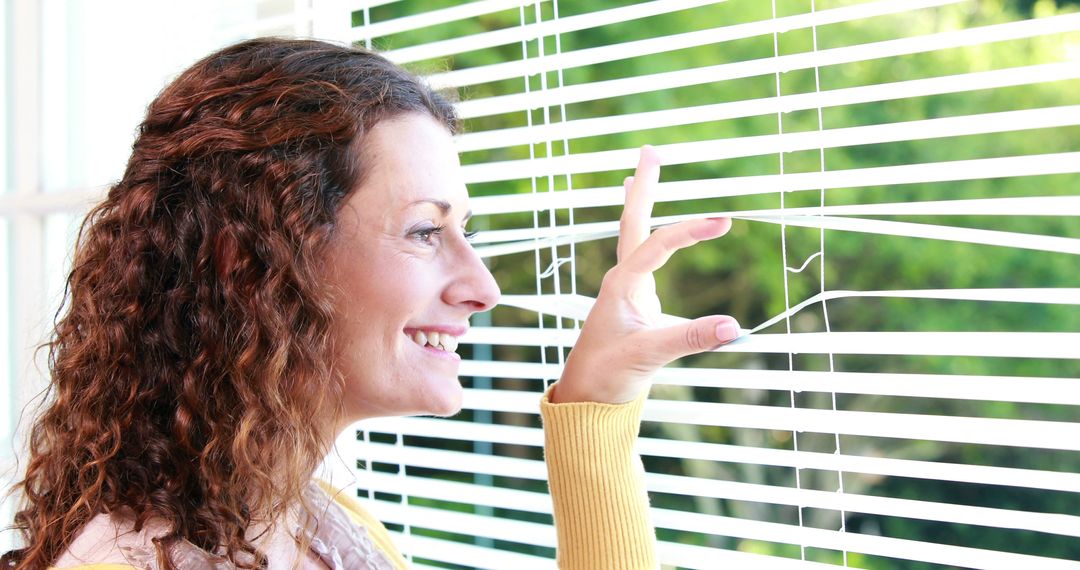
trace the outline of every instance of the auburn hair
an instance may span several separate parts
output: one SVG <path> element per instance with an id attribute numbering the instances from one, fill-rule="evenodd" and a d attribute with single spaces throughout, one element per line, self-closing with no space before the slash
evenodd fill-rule
<path id="1" fill-rule="evenodd" d="M 25 475 L 12 489 L 23 501 L 13 523 L 24 544 L 0 558 L 5 566 L 40 569 L 54 563 L 85 524 L 98 513 L 127 512 L 139 530 L 150 519 L 165 521 L 171 533 L 157 544 L 165 567 L 172 567 L 161 545 L 181 538 L 240 567 L 265 567 L 266 560 L 244 533 L 254 523 L 274 521 L 297 502 L 334 437 L 327 431 L 340 419 L 342 382 L 332 364 L 329 292 L 321 285 L 322 263 L 340 205 L 360 185 L 367 169 L 363 135 L 378 121 L 408 113 L 427 113 L 456 133 L 459 124 L 452 105 L 415 76 L 371 51 L 310 40 L 263 38 L 236 44 L 209 55 L 181 74 L 150 104 L 123 176 L 84 220 L 66 287 L 64 307 L 48 344 L 50 384 L 41 412 L 31 429 Z"/>

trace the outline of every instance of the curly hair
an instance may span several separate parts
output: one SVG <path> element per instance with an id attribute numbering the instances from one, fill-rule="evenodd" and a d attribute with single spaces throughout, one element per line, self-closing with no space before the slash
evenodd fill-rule
<path id="1" fill-rule="evenodd" d="M 455 133 L 459 123 L 451 104 L 416 77 L 373 52 L 315 41 L 266 38 L 243 42 L 211 54 L 180 75 L 149 106 L 123 177 L 84 220 L 66 289 L 65 308 L 47 345 L 51 382 L 43 410 L 31 430 L 26 475 L 13 489 L 24 501 L 13 523 L 25 545 L 4 555 L 3 566 L 43 568 L 56 560 L 93 515 L 120 511 L 134 516 L 136 530 L 152 518 L 167 523 L 171 533 L 159 542 L 159 557 L 171 568 L 162 544 L 181 538 L 239 567 L 264 567 L 267 560 L 244 534 L 253 523 L 273 521 L 295 503 L 333 440 L 332 427 L 341 416 L 342 380 L 332 364 L 331 311 L 320 268 L 340 205 L 361 182 L 367 169 L 361 140 L 376 122 L 406 113 L 427 113 Z"/>

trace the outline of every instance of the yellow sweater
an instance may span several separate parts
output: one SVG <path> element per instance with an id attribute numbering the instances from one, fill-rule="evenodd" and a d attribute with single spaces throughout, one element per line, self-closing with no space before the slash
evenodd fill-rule
<path id="1" fill-rule="evenodd" d="M 541 413 L 545 428 L 545 451 L 558 540 L 558 567 L 567 570 L 651 570 L 656 568 L 654 532 L 648 518 L 648 500 L 644 488 L 641 462 L 634 449 L 645 395 L 630 403 L 617 405 L 590 403 L 551 404 L 545 395 L 541 402 Z M 326 488 L 355 523 L 365 528 L 376 546 L 401 570 L 407 569 L 407 563 L 393 544 L 385 527 L 362 507 L 359 501 Z M 140 570 L 135 567 L 121 564 L 87 564 L 68 568 L 83 570 Z"/>

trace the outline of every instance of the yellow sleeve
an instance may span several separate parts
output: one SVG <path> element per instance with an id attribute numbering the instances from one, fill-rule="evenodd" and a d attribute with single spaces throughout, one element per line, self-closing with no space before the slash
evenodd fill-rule
<path id="1" fill-rule="evenodd" d="M 567 570 L 590 570 L 601 569 L 622 570 L 655 569 L 657 565 L 655 553 L 655 533 L 648 516 L 648 498 L 644 485 L 644 470 L 635 449 L 642 408 L 647 394 L 625 404 L 577 403 L 551 404 L 546 393 L 541 402 L 541 413 L 544 425 L 546 458 L 558 541 L 557 559 L 559 568 Z"/>
<path id="2" fill-rule="evenodd" d="M 393 543 L 388 531 L 383 524 L 366 510 L 355 497 L 351 497 L 348 493 L 335 488 L 323 481 L 316 479 L 319 485 L 346 513 L 354 523 L 366 529 L 375 546 L 386 555 L 398 570 L 408 570 L 408 565 L 404 558 Z"/>

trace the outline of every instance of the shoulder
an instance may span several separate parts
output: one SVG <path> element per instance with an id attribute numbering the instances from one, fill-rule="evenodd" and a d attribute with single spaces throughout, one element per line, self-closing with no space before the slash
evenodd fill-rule
<path id="1" fill-rule="evenodd" d="M 147 524 L 139 531 L 135 531 L 133 523 L 123 517 L 107 514 L 99 514 L 90 520 L 76 536 L 65 551 L 55 562 L 53 568 L 59 570 L 127 570 L 144 568 L 154 560 L 156 551 L 153 539 L 166 531 L 158 525 Z"/>
<path id="2" fill-rule="evenodd" d="M 339 489 L 320 479 L 315 479 L 316 484 L 344 511 L 355 524 L 368 528 L 383 528 L 382 523 L 368 512 L 361 504 L 359 500 L 351 495 L 347 490 Z"/>
<path id="3" fill-rule="evenodd" d="M 353 524 L 362 529 L 378 550 L 388 557 L 394 568 L 402 569 L 409 567 L 404 558 L 394 544 L 391 536 L 381 521 L 364 508 L 361 503 L 350 491 L 336 488 L 321 479 L 314 479 L 317 485 L 345 514 Z"/>

